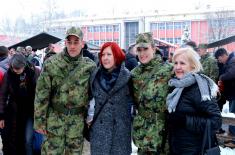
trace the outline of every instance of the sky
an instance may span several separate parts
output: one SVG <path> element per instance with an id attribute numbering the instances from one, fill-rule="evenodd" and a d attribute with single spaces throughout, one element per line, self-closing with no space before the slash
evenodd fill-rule
<path id="1" fill-rule="evenodd" d="M 12 20 L 14 20 L 18 17 L 29 18 L 34 14 L 39 14 L 46 10 L 50 6 L 56 10 L 62 10 L 66 13 L 69 13 L 75 10 L 82 10 L 88 13 L 97 14 L 110 11 L 115 10 L 115 12 L 121 12 L 125 10 L 129 11 L 140 10 L 147 10 L 151 9 L 162 10 L 182 10 L 192 10 L 197 7 L 204 8 L 208 5 L 212 7 L 223 7 L 224 9 L 229 8 L 235 8 L 235 0 L 2 0 L 1 4 L 0 15 L 0 22 L 5 18 Z"/>

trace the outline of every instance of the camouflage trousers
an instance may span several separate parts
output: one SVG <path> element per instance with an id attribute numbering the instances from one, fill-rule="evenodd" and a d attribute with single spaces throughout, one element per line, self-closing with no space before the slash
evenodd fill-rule
<path id="1" fill-rule="evenodd" d="M 41 155 L 82 155 L 82 153 L 84 138 L 80 139 L 76 137 L 77 138 L 69 138 L 65 136 L 59 137 L 61 136 L 56 136 L 52 134 L 48 133 L 46 136 L 45 140 L 42 146 L 41 153 Z"/>

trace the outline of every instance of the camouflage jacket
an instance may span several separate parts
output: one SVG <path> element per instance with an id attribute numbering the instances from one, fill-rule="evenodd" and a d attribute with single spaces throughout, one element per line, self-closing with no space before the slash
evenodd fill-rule
<path id="1" fill-rule="evenodd" d="M 85 108 L 88 102 L 88 98 L 89 78 L 91 73 L 95 67 L 95 63 L 89 59 L 81 56 L 81 54 L 76 60 L 71 60 L 72 58 L 68 56 L 64 50 L 63 52 L 46 61 L 41 74 L 38 80 L 36 89 L 35 106 L 34 128 L 46 130 L 52 134 L 60 136 L 65 135 L 71 138 L 76 137 L 82 136 L 84 113 Z M 67 113 L 69 114 L 62 113 L 55 110 L 54 106 L 58 107 L 62 107 L 62 110 L 73 109 L 80 111 L 75 114 Z M 72 71 L 73 75 L 65 81 L 65 80 Z"/>
<path id="2" fill-rule="evenodd" d="M 142 64 L 134 69 L 132 71 L 133 80 L 134 98 L 135 102 L 137 103 L 138 111 L 133 123 L 133 138 L 136 145 L 143 150 L 150 151 L 157 151 L 161 146 L 163 138 L 165 127 L 166 97 L 168 93 L 168 81 L 171 77 L 172 66 L 168 64 L 164 64 L 159 58 L 152 59 L 148 64 Z"/>
<path id="3" fill-rule="evenodd" d="M 202 59 L 200 60 L 203 68 L 203 74 L 207 75 L 209 77 L 215 82 L 218 80 L 219 72 L 219 70 L 216 59 L 209 55 L 211 54 L 208 53 L 200 58 Z"/>

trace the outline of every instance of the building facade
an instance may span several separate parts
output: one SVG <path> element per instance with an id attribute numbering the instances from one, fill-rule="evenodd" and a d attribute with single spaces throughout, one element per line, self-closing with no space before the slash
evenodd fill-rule
<path id="1" fill-rule="evenodd" d="M 112 15 L 105 17 L 84 17 L 69 19 L 56 20 L 51 23 L 50 27 L 46 28 L 49 32 L 60 33 L 64 33 L 68 27 L 73 26 L 77 26 L 81 27 L 84 33 L 84 40 L 90 43 L 100 46 L 105 42 L 109 41 L 113 41 L 118 43 L 122 48 L 127 49 L 129 45 L 135 43 L 135 37 L 138 33 L 147 32 L 153 32 L 153 37 L 179 46 L 182 44 L 182 38 L 186 28 L 188 32 L 190 40 L 194 40 L 197 44 L 202 43 L 209 43 L 217 40 L 222 39 L 231 35 L 235 35 L 235 11 L 230 11 L 223 14 L 227 14 L 226 19 L 225 17 L 221 18 L 222 17 L 214 18 L 212 21 L 210 17 L 214 13 L 212 12 L 176 13 L 174 14 L 165 13 L 159 14 L 155 13 L 147 14 L 143 15 L 144 13 L 133 15 L 128 14 L 119 16 L 112 17 Z M 234 43 L 228 47 L 228 50 L 235 50 L 235 46 Z"/>

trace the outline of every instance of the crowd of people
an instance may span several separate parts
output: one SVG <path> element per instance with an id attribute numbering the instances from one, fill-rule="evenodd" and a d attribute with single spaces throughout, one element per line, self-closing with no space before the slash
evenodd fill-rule
<path id="1" fill-rule="evenodd" d="M 3 142 L 3 149 L 4 155 L 13 155 L 20 154 L 31 155 L 36 153 L 33 146 L 33 136 L 35 132 L 44 136 L 39 154 L 46 155 L 65 155 L 82 154 L 84 139 L 84 125 L 89 127 L 90 155 L 130 155 L 132 151 L 132 140 L 138 148 L 138 155 L 198 155 L 205 151 L 210 146 L 202 147 L 202 143 L 206 127 L 209 121 L 211 128 L 211 147 L 218 146 L 216 134 L 223 132 L 222 125 L 221 109 L 226 100 L 229 101 L 231 112 L 235 113 L 235 94 L 233 90 L 235 86 L 235 58 L 233 53 L 229 54 L 223 47 L 216 50 L 214 56 L 207 51 L 207 44 L 197 45 L 191 42 L 169 54 L 169 60 L 163 59 L 161 51 L 156 47 L 151 33 L 141 33 L 137 35 L 135 44 L 131 45 L 126 52 L 115 42 L 107 42 L 103 44 L 100 50 L 97 63 L 94 55 L 88 51 L 87 45 L 84 44 L 82 29 L 75 27 L 71 27 L 66 31 L 65 42 L 65 47 L 62 52 L 56 53 L 53 48 L 53 44 L 49 44 L 43 64 L 31 46 L 21 47 L 9 50 L 4 46 L 0 46 L 0 125 Z M 230 133 L 235 135 L 235 126 L 229 126 Z"/>

